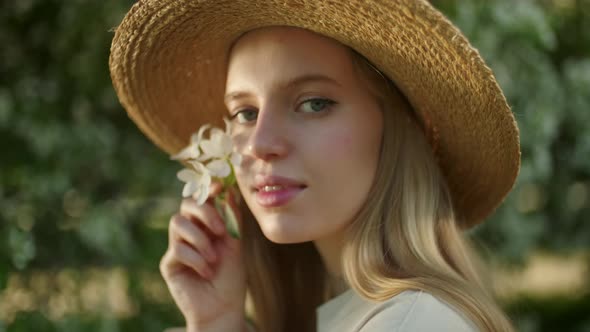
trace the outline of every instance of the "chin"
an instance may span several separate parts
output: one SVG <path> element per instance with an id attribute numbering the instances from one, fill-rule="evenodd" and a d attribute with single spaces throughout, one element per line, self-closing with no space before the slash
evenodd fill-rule
<path id="1" fill-rule="evenodd" d="M 271 217 L 259 219 L 259 225 L 265 237 L 273 243 L 282 244 L 291 244 L 312 241 L 307 234 L 302 234 L 302 230 L 299 226 L 294 228 L 292 222 L 286 222 L 286 220 L 281 221 Z"/>

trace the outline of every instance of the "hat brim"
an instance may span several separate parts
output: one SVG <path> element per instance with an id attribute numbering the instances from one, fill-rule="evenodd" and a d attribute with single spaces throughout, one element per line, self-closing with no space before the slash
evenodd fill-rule
<path id="1" fill-rule="evenodd" d="M 117 29 L 111 46 L 110 67 L 112 80 L 119 99 L 131 118 L 145 135 L 167 154 L 174 154 L 188 144 L 190 135 L 204 122 L 222 126 L 222 116 L 227 112 L 223 103 L 228 51 L 233 41 L 245 32 L 265 26 L 293 26 L 307 29 L 332 38 L 356 50 L 394 81 L 407 98 L 428 129 L 426 133 L 450 188 L 457 217 L 465 228 L 475 225 L 493 212 L 513 187 L 520 165 L 520 152 L 518 130 L 514 117 L 492 73 L 479 54 L 456 27 L 425 0 L 372 1 L 360 0 L 338 1 L 272 0 L 262 1 L 240 0 L 148 0 L 135 3 Z"/>

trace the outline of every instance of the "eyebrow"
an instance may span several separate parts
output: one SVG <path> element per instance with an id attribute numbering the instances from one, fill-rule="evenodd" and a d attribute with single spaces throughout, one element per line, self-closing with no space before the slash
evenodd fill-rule
<path id="1" fill-rule="evenodd" d="M 306 74 L 288 80 L 279 86 L 284 89 L 290 88 L 311 82 L 323 82 L 339 86 L 342 86 L 339 82 L 328 76 L 320 74 Z M 224 97 L 224 101 L 227 103 L 232 100 L 242 98 L 249 95 L 249 93 L 244 91 L 236 91 L 228 93 Z"/>

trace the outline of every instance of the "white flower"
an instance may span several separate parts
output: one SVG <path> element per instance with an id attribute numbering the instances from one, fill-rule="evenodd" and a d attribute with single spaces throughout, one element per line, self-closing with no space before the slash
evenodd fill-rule
<path id="1" fill-rule="evenodd" d="M 200 146 L 203 151 L 203 155 L 198 158 L 201 161 L 212 159 L 206 166 L 210 171 L 213 176 L 224 178 L 232 172 L 229 163 L 237 167 L 241 162 L 241 155 L 233 150 L 232 140 L 230 135 L 231 131 L 231 123 L 225 117 L 224 120 L 226 127 L 225 132 L 218 128 L 212 128 L 210 138 L 201 141 Z"/>
<path id="2" fill-rule="evenodd" d="M 229 165 L 226 160 L 222 159 L 215 159 L 206 164 L 206 167 L 212 176 L 222 178 L 226 177 L 231 173 L 231 169 Z"/>
<path id="3" fill-rule="evenodd" d="M 178 172 L 176 177 L 186 183 L 183 189 L 182 197 L 187 197 L 191 196 L 196 200 L 199 205 L 203 204 L 207 199 L 209 195 L 209 187 L 212 181 L 212 177 L 223 179 L 224 186 L 231 186 L 235 184 L 235 176 L 232 176 L 232 166 L 238 166 L 241 162 L 241 155 L 233 151 L 233 143 L 231 137 L 231 123 L 227 118 L 223 118 L 226 128 L 225 132 L 218 128 L 213 128 L 208 124 L 202 125 L 196 134 L 191 135 L 191 144 L 172 157 L 170 159 L 186 161 L 190 166 Z M 208 139 L 203 138 L 205 131 L 211 127 L 211 131 Z"/>
<path id="4" fill-rule="evenodd" d="M 176 160 L 183 160 L 198 159 L 200 155 L 200 151 L 199 146 L 201 142 L 204 131 L 211 126 L 207 124 L 202 126 L 196 134 L 191 134 L 191 143 L 185 148 L 178 153 L 172 156 L 171 159 Z"/>
<path id="5" fill-rule="evenodd" d="M 201 158 L 222 158 L 231 153 L 233 149 L 232 142 L 230 134 L 231 126 L 230 122 L 224 117 L 224 121 L 226 125 L 226 130 L 225 132 L 218 128 L 212 128 L 211 130 L 210 139 L 205 139 L 200 142 L 200 146 L 204 153 L 204 156 Z"/>
<path id="6" fill-rule="evenodd" d="M 208 124 L 201 126 L 197 134 L 191 135 L 191 144 L 176 154 L 170 159 L 185 161 L 191 167 L 180 170 L 177 174 L 178 179 L 185 182 L 182 193 L 183 197 L 192 196 L 198 205 L 202 205 L 208 198 L 212 177 L 223 179 L 223 192 L 214 198 L 215 207 L 225 221 L 229 234 L 239 240 L 239 226 L 236 216 L 227 200 L 226 191 L 237 183 L 232 166 L 238 166 L 241 162 L 241 155 L 233 151 L 233 145 L 231 137 L 231 122 L 224 117 L 226 128 L 225 132 L 217 128 L 212 128 L 208 139 L 203 139 L 204 131 L 210 128 Z"/>
<path id="7" fill-rule="evenodd" d="M 198 205 L 203 204 L 207 199 L 209 195 L 209 189 L 211 182 L 211 175 L 209 171 L 202 163 L 193 161 L 188 161 L 195 169 L 183 169 L 177 173 L 177 178 L 186 183 L 182 193 L 183 197 L 187 197 L 192 196 L 196 200 Z"/>

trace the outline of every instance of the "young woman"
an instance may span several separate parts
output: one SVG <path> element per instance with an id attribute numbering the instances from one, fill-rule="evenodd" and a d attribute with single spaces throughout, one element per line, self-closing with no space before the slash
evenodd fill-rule
<path id="1" fill-rule="evenodd" d="M 111 53 L 111 75 L 120 100 L 139 127 L 167 153 L 175 154 L 202 123 L 219 123 L 223 115 L 231 117 L 234 147 L 243 157 L 235 172 L 240 194 L 231 197 L 240 221 L 241 241 L 229 236 L 211 201 L 199 206 L 193 199 L 185 199 L 169 224 L 169 248 L 161 261 L 160 269 L 176 302 L 185 317 L 188 331 L 376 331 L 512 331 L 511 325 L 486 288 L 477 259 L 462 231 L 480 222 L 496 208 L 513 185 L 519 166 L 518 130 L 503 95 L 488 67 L 456 28 L 425 1 L 209 1 L 183 1 L 138 1 L 117 29 Z M 246 322 L 245 305 L 247 292 L 251 298 L 254 327 Z M 219 184 L 213 184 L 211 197 L 219 194 Z"/>

